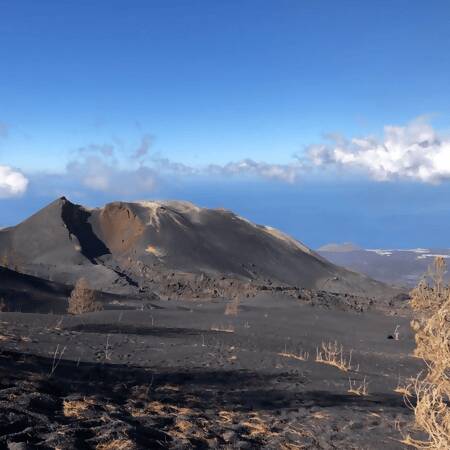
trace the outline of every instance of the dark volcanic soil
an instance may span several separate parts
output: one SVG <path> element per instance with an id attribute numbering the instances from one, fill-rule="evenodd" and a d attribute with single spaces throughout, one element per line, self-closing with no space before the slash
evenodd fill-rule
<path id="1" fill-rule="evenodd" d="M 420 371 L 420 362 L 410 356 L 414 345 L 407 318 L 370 312 L 359 313 L 307 306 L 285 296 L 259 294 L 243 303 L 237 316 L 224 316 L 224 300 L 195 302 L 157 301 L 144 311 L 112 310 L 77 317 L 18 313 L 1 313 L 0 398 L 0 448 L 79 449 L 236 448 L 259 449 L 402 449 L 401 432 L 411 420 L 411 413 L 404 404 L 402 395 L 394 391 L 397 385 Z M 315 361 L 316 349 L 321 343 L 335 340 L 344 347 L 346 357 L 352 352 L 352 370 L 346 371 Z M 368 396 L 349 392 L 349 379 L 359 385 L 365 378 L 368 384 Z M 388 339 L 399 324 L 400 340 Z M 309 360 L 303 361 L 295 357 L 300 352 L 309 352 Z"/>

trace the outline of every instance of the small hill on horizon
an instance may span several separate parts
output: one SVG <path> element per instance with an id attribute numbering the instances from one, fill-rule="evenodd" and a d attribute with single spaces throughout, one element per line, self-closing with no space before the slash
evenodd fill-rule
<path id="1" fill-rule="evenodd" d="M 350 242 L 346 242 L 341 244 L 336 243 L 332 243 L 321 246 L 317 251 L 320 252 L 346 252 L 363 250 L 362 248 L 353 243 Z"/>
<path id="2" fill-rule="evenodd" d="M 427 272 L 435 257 L 440 256 L 450 263 L 450 249 L 432 249 L 426 248 L 404 249 L 365 249 L 357 247 L 352 244 L 331 244 L 320 247 L 317 251 L 320 255 L 337 265 L 345 267 L 350 270 L 365 274 L 370 277 L 385 283 L 403 286 L 409 289 L 416 285 Z M 450 281 L 450 273 L 447 272 L 446 280 Z"/>

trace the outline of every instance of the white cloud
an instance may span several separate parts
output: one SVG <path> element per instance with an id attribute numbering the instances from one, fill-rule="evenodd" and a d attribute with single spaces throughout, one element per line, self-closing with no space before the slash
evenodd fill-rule
<path id="1" fill-rule="evenodd" d="M 332 145 L 313 145 L 308 148 L 306 154 L 306 160 L 316 167 L 327 166 L 336 166 L 349 169 L 353 168 L 366 170 L 373 179 L 380 181 L 398 179 L 407 179 L 429 183 L 435 183 L 450 179 L 450 138 L 441 136 L 423 119 L 418 119 L 404 126 L 385 126 L 383 139 L 377 139 L 370 136 L 348 140 L 342 139 L 335 139 Z"/>
<path id="2" fill-rule="evenodd" d="M 68 176 L 78 181 L 83 186 L 91 190 L 96 191 L 123 194 L 135 194 L 152 191 L 154 189 L 156 181 L 156 174 L 152 168 L 142 166 L 135 168 L 124 169 L 117 164 L 114 160 L 109 160 L 107 157 L 100 155 L 89 155 L 69 163 L 66 168 Z"/>
<path id="3" fill-rule="evenodd" d="M 28 179 L 20 172 L 8 166 L 0 165 L 0 198 L 7 198 L 12 197 L 19 196 L 25 193 L 27 189 L 28 185 Z"/>
<path id="4" fill-rule="evenodd" d="M 235 162 L 231 162 L 225 165 L 211 165 L 207 167 L 206 171 L 210 173 L 215 173 L 225 175 L 234 175 L 249 174 L 258 176 L 262 178 L 272 179 L 289 183 L 294 183 L 299 178 L 301 171 L 301 164 L 295 162 L 288 164 L 274 164 L 263 162 L 259 162 L 249 159 L 245 159 Z"/>

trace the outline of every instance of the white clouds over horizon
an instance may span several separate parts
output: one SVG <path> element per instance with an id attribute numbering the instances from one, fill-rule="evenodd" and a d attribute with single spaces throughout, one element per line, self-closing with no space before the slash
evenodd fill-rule
<path id="1" fill-rule="evenodd" d="M 207 173 L 222 175 L 227 176 L 251 175 L 270 180 L 275 180 L 292 184 L 298 180 L 302 173 L 302 167 L 299 163 L 295 162 L 287 164 L 276 164 L 264 162 L 259 162 L 248 158 L 234 162 L 230 162 L 224 165 L 216 165 L 212 164 L 203 169 Z"/>
<path id="2" fill-rule="evenodd" d="M 321 167 L 332 166 L 350 170 L 356 169 L 366 171 L 374 181 L 409 180 L 427 183 L 437 183 L 450 179 L 450 136 L 440 136 L 428 122 L 420 118 L 404 126 L 384 126 L 384 136 L 380 139 L 369 136 L 348 140 L 335 137 L 331 145 L 314 145 L 307 148 L 305 161 L 317 168 Z"/>
<path id="3" fill-rule="evenodd" d="M 184 164 L 153 153 L 151 135 L 145 133 L 136 147 L 125 152 L 123 145 L 118 143 L 91 144 L 77 150 L 66 165 L 64 172 L 57 174 L 46 174 L 33 178 L 33 183 L 52 185 L 52 180 L 58 179 L 58 185 L 77 186 L 93 192 L 135 195 L 145 194 L 153 191 L 163 179 L 167 182 L 190 177 L 254 178 L 292 184 L 317 174 L 327 174 L 332 177 L 335 170 L 350 176 L 363 173 L 375 181 L 407 180 L 423 183 L 439 183 L 450 179 L 450 137 L 437 132 L 426 120 L 419 118 L 403 126 L 385 126 L 382 137 L 366 136 L 348 139 L 337 136 L 330 137 L 328 143 L 308 146 L 303 153 L 292 158 L 288 163 L 278 164 L 246 158 L 220 165 L 212 163 L 204 166 Z M 18 170 L 6 165 L 0 165 L 0 198 L 14 197 L 27 192 L 28 178 Z"/>

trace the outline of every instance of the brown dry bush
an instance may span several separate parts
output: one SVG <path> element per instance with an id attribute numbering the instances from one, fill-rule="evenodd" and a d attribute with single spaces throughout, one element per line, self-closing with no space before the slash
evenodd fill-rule
<path id="1" fill-rule="evenodd" d="M 238 295 L 234 295 L 227 304 L 225 310 L 225 315 L 230 316 L 237 316 L 239 312 L 239 308 L 240 302 Z"/>
<path id="2" fill-rule="evenodd" d="M 81 277 L 76 283 L 72 291 L 69 300 L 68 314 L 74 314 L 74 315 L 97 311 L 103 309 L 101 304 L 96 300 L 96 296 L 94 291 L 90 287 L 86 279 Z"/>
<path id="3" fill-rule="evenodd" d="M 425 449 L 446 450 L 450 448 L 450 328 L 450 287 L 444 283 L 446 266 L 444 258 L 438 257 L 427 275 L 411 293 L 411 305 L 418 317 L 410 323 L 415 333 L 416 346 L 415 355 L 424 359 L 427 367 L 426 371 L 418 375 L 408 388 L 405 400 L 415 413 L 415 427 L 428 436 L 427 440 L 416 439 L 408 435 L 405 440 L 406 443 L 419 449 Z"/>

